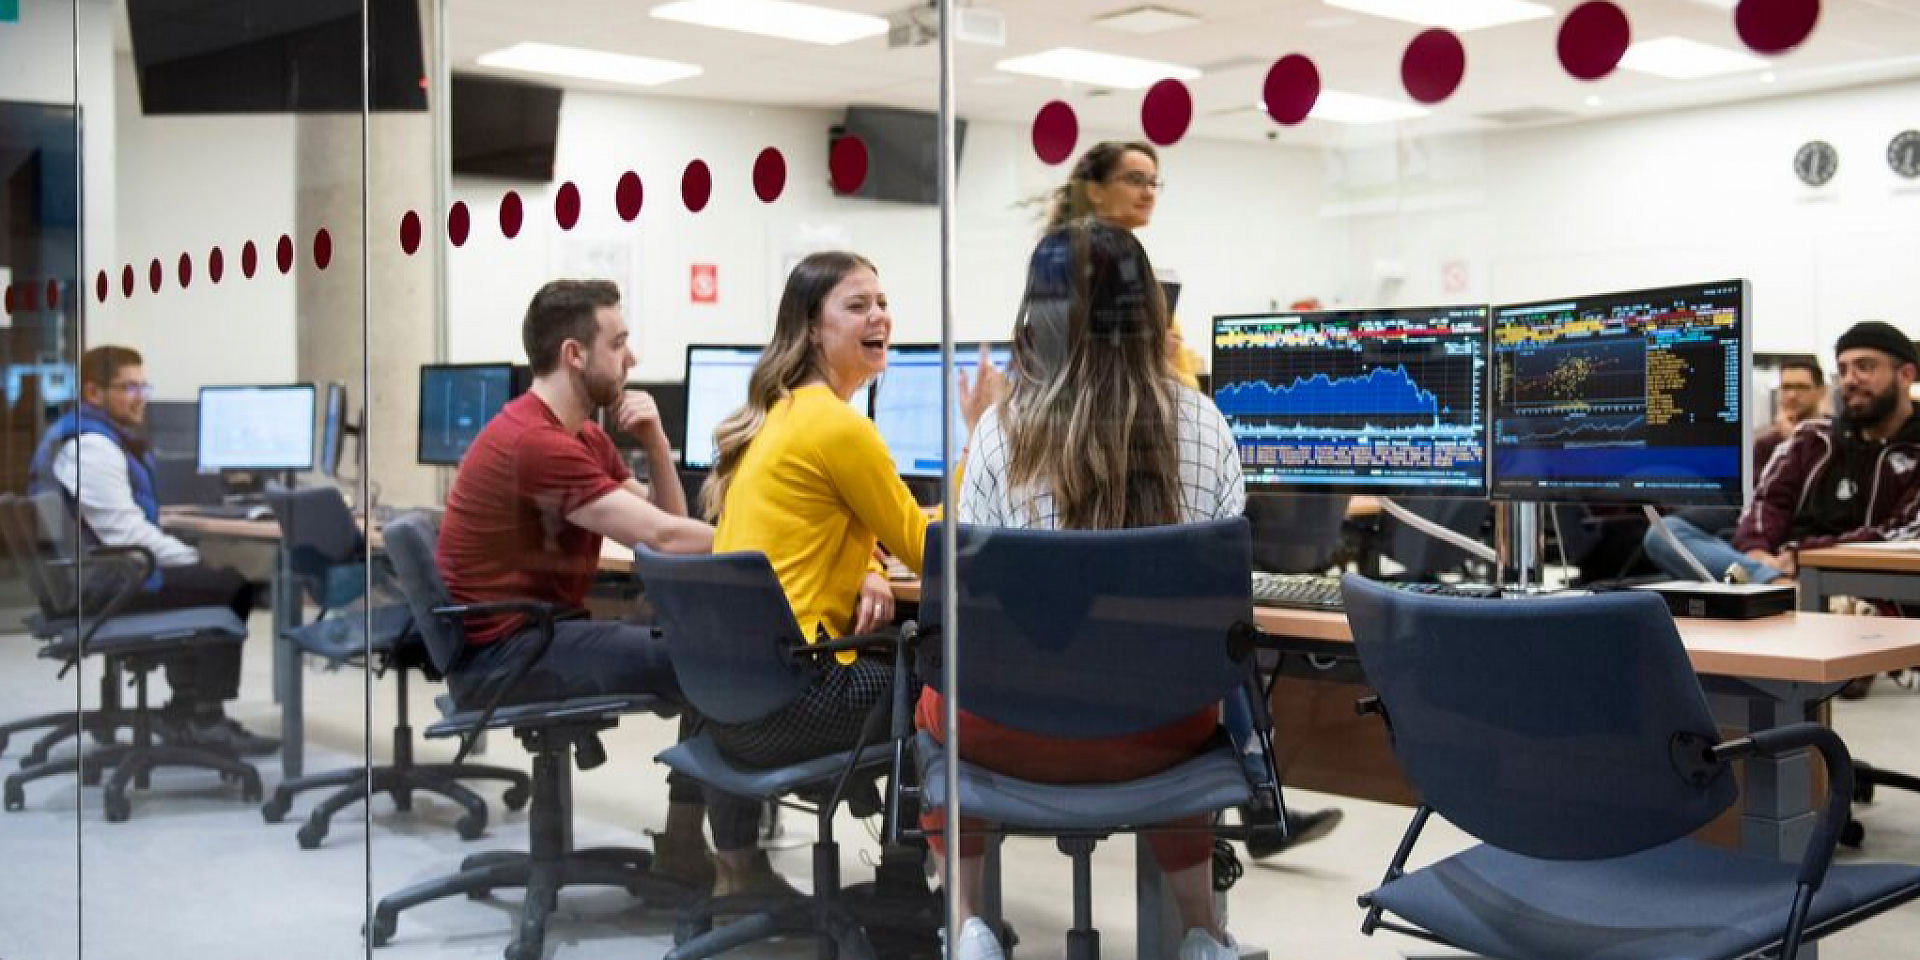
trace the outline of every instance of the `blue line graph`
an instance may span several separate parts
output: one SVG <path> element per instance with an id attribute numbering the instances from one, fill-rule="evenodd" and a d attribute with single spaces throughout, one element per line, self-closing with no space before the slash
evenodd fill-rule
<path id="1" fill-rule="evenodd" d="M 1224 385 L 1216 391 L 1215 401 L 1222 412 L 1230 416 L 1304 417 L 1346 414 L 1436 417 L 1443 411 L 1435 394 L 1418 386 L 1403 364 L 1392 369 L 1376 368 L 1363 375 L 1334 379 L 1321 372 L 1305 378 L 1296 378 L 1286 386 L 1275 386 L 1259 380 Z"/>

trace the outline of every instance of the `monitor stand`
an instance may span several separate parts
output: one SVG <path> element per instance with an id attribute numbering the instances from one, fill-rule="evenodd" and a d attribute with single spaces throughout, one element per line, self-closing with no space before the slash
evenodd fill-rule
<path id="1" fill-rule="evenodd" d="M 1495 502 L 1494 535 L 1496 555 L 1495 569 L 1496 583 L 1505 593 L 1526 595 L 1548 592 L 1544 580 L 1544 529 L 1541 523 L 1541 504 L 1530 502 Z"/>

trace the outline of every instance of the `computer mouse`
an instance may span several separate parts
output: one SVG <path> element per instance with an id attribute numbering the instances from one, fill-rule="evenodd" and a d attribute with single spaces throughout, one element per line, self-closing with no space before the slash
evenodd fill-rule
<path id="1" fill-rule="evenodd" d="M 258 505 L 249 508 L 245 516 L 247 520 L 254 521 L 272 518 L 272 512 L 270 507 L 265 505 Z"/>

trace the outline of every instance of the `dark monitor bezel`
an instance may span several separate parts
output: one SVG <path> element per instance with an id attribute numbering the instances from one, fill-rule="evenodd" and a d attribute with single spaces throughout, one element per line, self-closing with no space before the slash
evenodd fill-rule
<path id="1" fill-rule="evenodd" d="M 503 361 L 493 362 L 426 364 L 420 365 L 416 417 L 416 463 L 425 466 L 459 467 L 460 460 L 449 462 L 439 459 L 429 459 L 425 449 L 426 424 L 424 419 L 426 410 L 425 395 L 428 371 L 455 371 L 481 369 L 504 370 L 507 374 L 509 387 L 507 404 L 524 391 L 515 389 L 514 363 Z"/>
<path id="2" fill-rule="evenodd" d="M 1249 493 L 1322 496 L 1366 495 L 1385 498 L 1405 497 L 1409 498 L 1485 500 L 1490 488 L 1490 407 L 1484 382 L 1481 391 L 1481 441 L 1483 453 L 1480 481 L 1476 486 L 1431 487 L 1408 483 L 1361 484 L 1357 483 L 1332 483 L 1316 484 L 1258 479 L 1248 476 L 1244 481 Z M 1485 311 L 1485 330 L 1481 344 L 1484 377 L 1491 358 L 1492 307 L 1484 303 L 1457 303 L 1420 306 L 1376 308 L 1335 308 L 1306 311 L 1265 311 L 1214 315 L 1209 330 L 1209 373 L 1212 381 L 1206 395 L 1217 406 L 1220 327 L 1223 321 L 1294 318 L 1306 321 L 1332 317 L 1375 317 L 1403 313 L 1432 313 L 1479 308 Z"/>
<path id="3" fill-rule="evenodd" d="M 210 392 L 305 390 L 308 399 L 309 437 L 307 457 L 303 465 L 229 465 L 210 468 L 221 473 L 310 472 L 315 468 L 316 447 L 319 440 L 316 419 L 319 400 L 316 384 L 295 382 L 276 384 L 237 384 L 200 386 L 197 394 L 195 462 L 200 471 L 210 472 L 206 464 L 204 448 L 208 433 L 204 426 L 206 414 L 206 396 Z"/>
<path id="4" fill-rule="evenodd" d="M 1533 309 L 1586 300 L 1647 297 L 1738 284 L 1740 297 L 1739 338 L 1740 352 L 1738 430 L 1739 436 L 1738 489 L 1732 497 L 1722 494 L 1707 495 L 1700 491 L 1667 491 L 1637 495 L 1632 491 L 1606 490 L 1590 488 L 1559 490 L 1502 490 L 1495 469 L 1495 366 L 1490 339 L 1485 394 L 1487 439 L 1488 500 L 1500 502 L 1678 506 L 1683 507 L 1744 507 L 1750 498 L 1754 476 L 1751 462 L 1753 435 L 1745 420 L 1752 398 L 1753 339 L 1751 282 L 1745 279 L 1730 278 L 1713 281 L 1601 292 L 1491 305 L 1488 328 L 1491 339 L 1498 325 L 1497 316 L 1501 311 Z"/>
<path id="5" fill-rule="evenodd" d="M 1014 341 L 977 341 L 956 341 L 954 351 L 956 359 L 964 354 L 977 357 L 981 343 L 985 343 L 990 351 L 1007 350 L 1010 356 Z M 870 385 L 868 413 L 884 440 L 886 434 L 878 419 L 879 397 L 885 378 L 884 374 Z M 891 355 L 897 351 L 904 353 L 929 353 L 938 354 L 943 347 L 940 343 L 889 344 L 889 366 L 891 366 Z M 904 480 L 937 480 L 941 477 L 938 471 L 917 471 L 904 471 L 899 474 Z"/>
<path id="6" fill-rule="evenodd" d="M 350 404 L 345 384 L 337 381 L 327 381 L 324 385 L 323 398 L 320 402 L 321 427 L 319 436 L 316 469 L 325 476 L 338 479 L 340 463 L 344 456 L 345 436 L 348 430 L 347 423 L 348 408 Z"/>

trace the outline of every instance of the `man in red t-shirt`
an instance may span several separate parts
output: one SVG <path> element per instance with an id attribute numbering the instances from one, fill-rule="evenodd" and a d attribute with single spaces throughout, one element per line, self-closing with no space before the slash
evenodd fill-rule
<path id="1" fill-rule="evenodd" d="M 549 282 L 532 299 L 523 322 L 522 339 L 535 379 L 530 391 L 510 402 L 481 432 L 459 466 L 438 544 L 438 565 L 455 603 L 538 599 L 571 608 L 582 607 L 598 563 L 603 537 L 668 553 L 706 553 L 712 549 L 713 527 L 687 516 L 687 502 L 652 398 L 623 390 L 626 373 L 635 363 L 615 284 L 606 281 Z M 647 626 L 617 621 L 573 620 L 556 624 L 554 642 L 540 663 L 502 701 L 506 704 L 606 695 L 645 694 L 682 702 L 668 652 Z M 484 703 L 526 657 L 538 636 L 522 616 L 477 619 L 467 625 L 468 649 L 448 681 L 462 704 Z M 656 869 L 698 880 L 704 871 L 703 792 L 697 782 L 669 776 L 669 818 Z M 651 468 L 649 489 L 633 479 L 607 434 L 591 418 L 602 407 L 639 442 Z M 668 861 L 687 862 L 689 870 L 674 870 Z"/>

